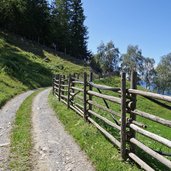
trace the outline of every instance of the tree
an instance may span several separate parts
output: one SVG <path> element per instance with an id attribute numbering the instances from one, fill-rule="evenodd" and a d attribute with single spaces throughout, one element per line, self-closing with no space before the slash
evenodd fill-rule
<path id="1" fill-rule="evenodd" d="M 49 9 L 48 4 L 46 0 L 24 0 L 27 1 L 26 6 L 25 21 L 24 25 L 25 23 L 26 32 L 29 38 L 33 40 L 35 40 L 42 43 L 46 41 L 46 42 L 48 41 L 49 31 L 50 11 L 50 7 Z"/>
<path id="2" fill-rule="evenodd" d="M 128 74 L 128 78 L 130 81 L 131 71 L 137 71 L 139 75 L 142 75 L 143 70 L 143 66 L 144 58 L 142 55 L 142 53 L 140 49 L 139 49 L 137 45 L 135 46 L 129 45 L 127 49 L 127 53 L 122 55 L 121 58 L 122 62 L 121 66 L 123 71 L 127 73 Z"/>
<path id="3" fill-rule="evenodd" d="M 0 28 L 15 33 L 32 40 L 37 41 L 42 44 L 51 45 L 53 44 L 56 50 L 70 54 L 77 58 L 82 59 L 88 59 L 90 53 L 87 49 L 87 41 L 88 35 L 87 28 L 84 24 L 85 19 L 84 12 L 82 5 L 81 0 L 54 0 L 53 4 L 49 7 L 48 0 L 0 0 Z"/>
<path id="4" fill-rule="evenodd" d="M 87 33 L 87 28 L 84 24 L 85 18 L 84 11 L 83 9 L 81 0 L 73 0 L 71 4 L 71 19 L 70 23 L 71 33 L 71 41 L 70 43 L 71 49 L 70 53 L 77 58 L 82 59 L 87 59 L 88 55 L 87 47 L 87 43 L 88 35 L 87 37 L 88 31 Z"/>
<path id="5" fill-rule="evenodd" d="M 53 40 L 57 46 L 58 50 L 64 52 L 69 52 L 70 46 L 71 34 L 70 29 L 71 11 L 71 0 L 56 0 L 55 3 L 54 8 L 52 14 L 52 32 Z"/>
<path id="6" fill-rule="evenodd" d="M 16 33 L 27 38 L 34 40 L 43 42 L 48 39 L 49 23 L 50 12 L 49 9 L 48 4 L 46 0 L 2 0 L 0 3 L 0 20 L 0 27 L 8 30 L 11 32 Z"/>
<path id="7" fill-rule="evenodd" d="M 107 43 L 105 49 L 105 71 L 110 72 L 118 71 L 120 58 L 119 57 L 119 53 L 120 53 L 118 48 L 116 48 L 113 42 L 114 41 L 111 41 Z"/>
<path id="8" fill-rule="evenodd" d="M 1 28 L 7 29 L 12 32 L 17 33 L 18 33 L 23 22 L 23 18 L 25 10 L 25 1 L 19 0 L 3 0 L 1 1 L 0 2 L 0 24 Z"/>
<path id="9" fill-rule="evenodd" d="M 151 88 L 149 87 L 153 84 L 151 83 L 154 83 L 155 74 L 154 63 L 155 65 L 155 60 L 152 58 L 147 58 L 149 57 L 145 58 L 144 59 L 144 64 L 143 69 L 144 67 L 143 76 L 143 80 L 144 80 L 146 84 L 146 88 Z"/>
<path id="10" fill-rule="evenodd" d="M 97 48 L 97 53 L 94 57 L 95 62 L 96 60 L 96 65 L 100 67 L 99 71 L 102 71 L 103 74 L 107 74 L 113 72 L 117 72 L 119 68 L 119 64 L 120 58 L 119 53 L 119 49 L 115 47 L 114 43 L 112 42 L 114 41 L 111 41 L 106 44 L 106 45 L 102 42 Z"/>
<path id="11" fill-rule="evenodd" d="M 158 90 L 162 91 L 163 95 L 165 91 L 170 91 L 171 89 L 171 53 L 168 54 L 162 57 L 156 69 L 157 75 L 155 83 L 156 83 Z"/>
<path id="12" fill-rule="evenodd" d="M 98 61 L 96 56 L 93 56 L 90 61 L 90 66 L 92 70 L 93 68 L 93 72 L 94 72 L 100 75 L 102 74 L 102 68 L 101 68 L 99 60 Z"/>

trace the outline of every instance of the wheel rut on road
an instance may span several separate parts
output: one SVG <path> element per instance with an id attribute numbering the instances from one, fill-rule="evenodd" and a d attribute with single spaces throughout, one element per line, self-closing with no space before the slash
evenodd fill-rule
<path id="1" fill-rule="evenodd" d="M 10 133 L 12 126 L 13 123 L 15 118 L 16 113 L 22 103 L 27 97 L 33 93 L 33 91 L 29 91 L 15 97 L 6 103 L 0 110 L 0 171 L 7 170 L 8 170 L 8 160 L 10 149 Z"/>
<path id="2" fill-rule="evenodd" d="M 48 171 L 93 171 L 95 170 L 91 162 L 90 162 L 85 154 L 75 142 L 73 138 L 65 131 L 64 127 L 56 116 L 54 111 L 49 107 L 48 102 L 48 95 L 51 89 L 46 89 L 38 94 L 35 98 L 33 102 L 32 109 L 33 138 L 34 148 L 32 154 L 33 170 Z"/>

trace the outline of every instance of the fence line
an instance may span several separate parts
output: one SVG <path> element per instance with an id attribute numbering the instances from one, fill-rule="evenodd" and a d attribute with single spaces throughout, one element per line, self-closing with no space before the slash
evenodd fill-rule
<path id="1" fill-rule="evenodd" d="M 167 158 L 161 154 L 155 151 L 135 138 L 137 133 L 149 138 L 166 146 L 171 148 L 171 141 L 163 137 L 146 130 L 145 129 L 147 126 L 137 121 L 135 117 L 139 116 L 158 123 L 170 128 L 171 126 L 171 121 L 136 109 L 137 100 L 137 96 L 141 96 L 149 98 L 154 102 L 168 109 L 169 105 L 168 105 L 171 101 L 171 97 L 154 93 L 137 90 L 137 73 L 132 71 L 131 80 L 131 84 L 129 89 L 126 88 L 126 74 L 122 72 L 121 79 L 121 87 L 112 87 L 93 83 L 93 75 L 91 72 L 89 79 L 86 73 L 84 73 L 83 80 L 80 80 L 78 74 L 71 75 L 71 74 L 67 77 L 63 75 L 56 75 L 53 79 L 53 94 L 57 96 L 59 101 L 63 102 L 70 108 L 76 112 L 88 122 L 92 123 L 95 127 L 101 131 L 113 144 L 120 149 L 122 159 L 125 160 L 129 157 L 130 158 L 140 165 L 140 167 L 146 170 L 150 171 L 155 170 L 151 167 L 137 154 L 135 146 L 141 149 L 152 157 L 156 159 L 170 169 L 171 169 L 171 161 Z M 97 118 L 99 119 L 112 128 L 115 133 L 117 132 L 117 136 L 113 136 L 113 132 L 105 130 L 102 125 L 98 122 Z M 108 113 L 111 118 L 105 116 L 95 111 L 96 108 Z M 109 107 L 109 103 L 120 107 L 120 112 L 114 110 Z M 94 101 L 98 98 L 104 102 L 105 106 Z M 117 96 L 106 94 L 104 92 L 109 91 L 119 95 Z M 168 102 L 165 106 L 160 101 Z M 94 91 L 95 88 L 98 91 Z"/>

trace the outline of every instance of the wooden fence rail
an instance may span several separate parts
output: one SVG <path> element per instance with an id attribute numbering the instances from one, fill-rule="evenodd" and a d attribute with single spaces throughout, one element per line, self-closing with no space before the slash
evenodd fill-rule
<path id="1" fill-rule="evenodd" d="M 83 80 L 80 80 L 78 74 L 71 75 L 71 74 L 67 77 L 63 75 L 56 75 L 53 79 L 53 94 L 57 96 L 58 100 L 63 102 L 70 108 L 76 112 L 87 121 L 91 123 L 105 135 L 116 147 L 120 149 L 122 159 L 126 160 L 128 157 L 137 163 L 142 169 L 150 171 L 155 171 L 150 165 L 151 164 L 142 159 L 136 151 L 136 146 L 142 150 L 146 153 L 160 162 L 164 165 L 169 169 L 171 169 L 171 161 L 166 157 L 142 143 L 136 137 L 137 134 L 141 134 L 142 136 L 147 137 L 170 148 L 171 148 L 171 140 L 165 138 L 149 131 L 145 130 L 147 126 L 143 123 L 136 120 L 137 116 L 142 117 L 146 119 L 165 126 L 171 128 L 171 121 L 154 115 L 154 114 L 147 113 L 136 109 L 137 105 L 137 96 L 142 96 L 151 99 L 155 103 L 163 107 L 163 103 L 160 101 L 166 102 L 167 108 L 168 110 L 170 107 L 171 97 L 154 93 L 137 90 L 137 76 L 136 72 L 132 72 L 130 88 L 126 89 L 126 74 L 122 72 L 121 79 L 121 87 L 112 87 L 93 83 L 93 75 L 91 72 L 89 79 L 86 73 L 84 73 Z M 107 131 L 102 123 L 108 125 L 112 131 Z M 119 106 L 120 110 L 115 111 L 111 106 Z M 95 102 L 97 99 L 101 99 L 100 103 Z M 106 94 L 105 92 L 112 92 Z M 99 122 L 100 119 L 103 122 Z M 114 130 L 115 134 L 112 134 Z M 118 136 L 115 136 L 117 132 Z"/>

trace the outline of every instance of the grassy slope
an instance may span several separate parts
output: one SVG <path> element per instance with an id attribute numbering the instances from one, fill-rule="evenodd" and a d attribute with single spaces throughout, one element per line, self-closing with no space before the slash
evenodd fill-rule
<path id="1" fill-rule="evenodd" d="M 84 68 L 79 61 L 75 64 L 73 63 L 73 59 L 68 57 L 66 58 L 62 58 L 58 56 L 50 49 L 48 49 L 32 42 L 26 41 L 19 37 L 13 35 L 0 32 L 0 109 L 4 103 L 15 95 L 20 93 L 29 89 L 33 89 L 38 87 L 42 87 L 51 85 L 51 81 L 53 73 L 61 73 L 65 74 L 77 72 L 82 73 L 84 70 Z M 45 62 L 43 59 L 47 57 L 49 60 L 49 62 Z"/>
<path id="2" fill-rule="evenodd" d="M 142 111 L 147 112 L 165 119 L 171 120 L 171 111 L 167 109 L 165 109 L 154 103 L 140 96 L 138 96 L 137 99 L 137 109 L 138 109 Z M 155 133 L 164 137 L 170 140 L 171 140 L 171 128 L 165 126 L 161 126 L 163 125 L 151 121 L 147 119 L 141 117 L 137 117 L 137 120 L 142 123 L 143 123 L 148 126 L 147 127 L 146 130 Z M 171 149 L 170 149 L 159 143 L 143 136 L 139 134 L 137 134 L 137 139 L 139 140 L 150 147 L 155 150 L 162 151 L 167 153 L 171 153 Z M 141 158 L 144 158 L 147 162 L 148 163 L 157 170 L 167 170 L 169 169 L 160 164 L 155 160 L 154 160 L 150 157 L 144 153 L 140 150 L 138 150 L 139 155 L 140 153 Z M 97 80 L 96 83 L 103 84 L 116 87 L 120 87 L 120 78 L 118 77 L 110 77 L 112 78 L 108 78 L 101 80 Z M 116 111 L 120 112 L 120 108 L 119 105 L 115 105 L 111 103 L 109 103 L 111 108 L 112 108 Z M 96 98 L 96 100 L 100 103 L 104 105 L 104 103 Z M 103 115 L 108 116 L 107 114 L 103 112 Z M 127 82 L 127 87 L 129 87 L 129 82 Z M 142 89 L 143 88 L 138 86 L 138 89 Z M 171 157 L 167 158 L 171 160 Z M 110 94 L 112 93 L 107 92 Z M 109 128 L 108 128 L 109 130 L 111 129 Z M 101 112 L 103 111 L 98 111 Z"/>

